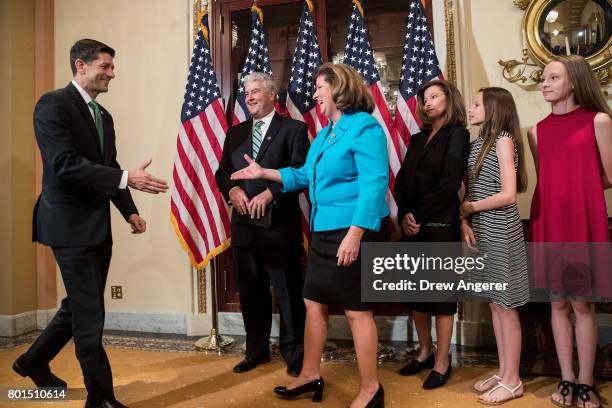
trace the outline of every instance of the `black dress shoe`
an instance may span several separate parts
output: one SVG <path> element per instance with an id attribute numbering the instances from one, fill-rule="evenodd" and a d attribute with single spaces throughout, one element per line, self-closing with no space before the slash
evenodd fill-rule
<path id="1" fill-rule="evenodd" d="M 442 374 L 434 370 L 432 370 L 427 378 L 423 384 L 423 388 L 429 390 L 437 388 L 442 387 L 450 377 L 451 372 L 452 370 L 452 366 L 449 358 L 449 366 L 446 373 Z"/>
<path id="2" fill-rule="evenodd" d="M 43 387 L 66 388 L 67 384 L 65 381 L 52 374 L 48 365 L 41 367 L 30 367 L 24 364 L 24 356 L 22 355 L 14 362 L 12 367 L 14 371 L 23 377 L 29 377 L 37 387 Z"/>
<path id="3" fill-rule="evenodd" d="M 308 392 L 314 392 L 312 399 L 313 402 L 320 402 L 322 401 L 324 386 L 324 381 L 322 377 L 319 378 L 292 389 L 288 389 L 284 386 L 278 386 L 274 388 L 274 392 L 279 395 L 285 398 L 293 398 L 301 395 Z"/>
<path id="4" fill-rule="evenodd" d="M 366 406 L 365 408 L 384 408 L 384 390 L 381 384 L 379 382 L 379 387 L 376 393 L 375 394 Z"/>
<path id="5" fill-rule="evenodd" d="M 300 366 L 302 365 L 288 365 L 286 371 L 288 375 L 294 377 L 298 377 L 301 372 L 302 367 Z"/>
<path id="6" fill-rule="evenodd" d="M 233 373 L 241 373 L 249 371 L 255 368 L 259 365 L 270 361 L 270 357 L 256 358 L 245 358 L 236 365 L 233 369 Z"/>
<path id="7" fill-rule="evenodd" d="M 103 400 L 100 402 L 91 402 L 88 398 L 86 401 L 85 408 L 128 408 L 127 406 L 115 400 L 116 401 Z"/>
<path id="8" fill-rule="evenodd" d="M 422 369 L 433 369 L 435 362 L 435 357 L 433 352 L 426 360 L 420 362 L 415 358 L 408 364 L 399 370 L 400 375 L 405 376 L 410 376 L 418 374 Z"/>

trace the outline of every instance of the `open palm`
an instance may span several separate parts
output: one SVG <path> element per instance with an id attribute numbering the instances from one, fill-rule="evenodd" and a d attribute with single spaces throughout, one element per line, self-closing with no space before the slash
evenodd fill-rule
<path id="1" fill-rule="evenodd" d="M 232 174 L 231 177 L 232 180 L 248 179 L 258 179 L 264 177 L 264 171 L 262 167 L 254 160 L 246 154 L 244 156 L 245 160 L 250 164 L 243 169 L 237 171 Z"/>

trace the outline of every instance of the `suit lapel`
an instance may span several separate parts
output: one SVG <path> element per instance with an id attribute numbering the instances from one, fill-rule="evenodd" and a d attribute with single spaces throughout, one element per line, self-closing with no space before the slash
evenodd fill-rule
<path id="1" fill-rule="evenodd" d="M 250 158 L 252 155 L 252 135 L 253 121 L 252 117 L 244 122 L 244 133 L 240 136 L 245 138 L 243 139 L 246 141 L 238 146 L 242 146 L 241 157 L 246 153 Z"/>
<path id="2" fill-rule="evenodd" d="M 86 105 L 85 101 L 76 88 L 70 83 L 67 88 L 68 88 L 70 93 L 74 104 L 75 104 L 87 123 L 90 130 L 90 135 L 93 139 L 96 146 L 97 146 L 98 152 L 100 159 L 103 159 L 101 149 L 99 138 L 95 124 L 92 116 L 88 106 Z"/>
<path id="3" fill-rule="evenodd" d="M 262 141 L 259 149 L 257 157 L 255 160 L 259 162 L 265 153 L 265 152 L 279 131 L 281 127 L 282 117 L 276 113 L 275 113 L 272 119 L 265 135 L 263 135 Z M 251 133 L 251 139 L 252 137 L 252 131 Z"/>
<path id="4" fill-rule="evenodd" d="M 418 161 L 420 163 L 430 152 L 434 151 L 436 146 L 444 136 L 446 127 L 442 127 L 427 144 L 427 140 L 430 135 L 426 135 L 423 141 L 423 151 L 421 156 Z M 418 162 L 417 164 L 418 167 Z"/>
<path id="5" fill-rule="evenodd" d="M 112 140 L 111 135 L 113 130 L 111 125 L 111 121 L 109 115 L 110 115 L 105 109 L 101 108 L 102 121 L 103 125 L 104 139 L 103 137 L 104 146 L 103 153 L 104 163 L 109 165 L 112 151 Z"/>
<path id="6" fill-rule="evenodd" d="M 354 119 L 354 115 L 345 113 L 341 117 L 338 121 L 336 125 L 331 130 L 326 138 L 323 142 L 321 148 L 319 152 L 319 157 L 330 147 L 336 144 L 347 132 L 351 124 Z"/>

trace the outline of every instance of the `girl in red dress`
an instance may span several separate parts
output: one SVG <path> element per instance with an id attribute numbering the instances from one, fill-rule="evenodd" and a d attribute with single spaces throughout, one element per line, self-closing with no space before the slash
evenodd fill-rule
<path id="1" fill-rule="evenodd" d="M 530 240 L 534 242 L 566 244 L 585 243 L 608 243 L 609 234 L 604 190 L 612 185 L 612 123 L 610 110 L 588 63 L 580 56 L 556 56 L 544 69 L 542 91 L 545 100 L 551 103 L 552 112 L 528 131 L 529 142 L 538 174 L 538 184 L 534 193 L 531 210 Z M 534 284 L 536 288 L 549 288 L 552 294 L 551 322 L 562 378 L 550 399 L 555 405 L 565 407 L 600 408 L 599 396 L 594 386 L 593 375 L 597 343 L 597 334 L 593 298 L 612 298 L 612 274 L 609 268 L 591 268 L 578 280 L 568 284 L 568 274 L 558 267 L 550 267 L 556 260 L 548 258 L 545 268 L 534 267 Z M 576 378 L 573 368 L 573 328 L 569 315 L 573 309 L 576 322 L 576 343 L 580 370 Z"/>

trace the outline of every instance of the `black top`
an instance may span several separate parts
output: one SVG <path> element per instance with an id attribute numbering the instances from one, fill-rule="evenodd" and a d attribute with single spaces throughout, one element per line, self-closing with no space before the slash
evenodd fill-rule
<path id="1" fill-rule="evenodd" d="M 430 131 L 423 131 L 412 136 L 409 147 L 404 160 L 396 178 L 394 189 L 396 202 L 398 206 L 398 218 L 400 225 L 402 220 L 407 213 L 412 213 L 418 223 L 423 226 L 429 223 L 437 223 L 451 225 L 459 225 L 459 201 L 458 194 L 466 169 L 469 152 L 469 132 L 464 127 L 457 125 L 449 125 L 440 129 L 430 142 L 426 144 Z"/>

